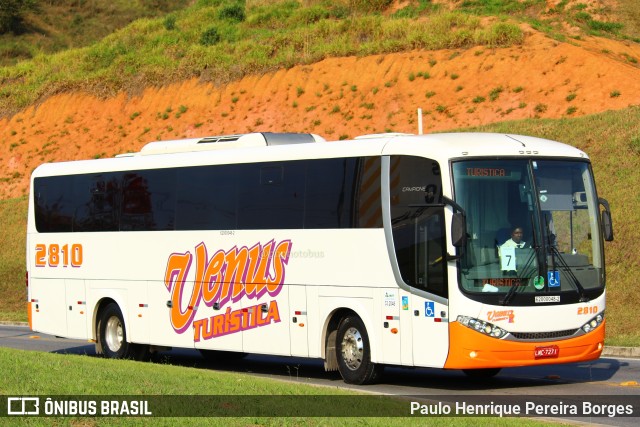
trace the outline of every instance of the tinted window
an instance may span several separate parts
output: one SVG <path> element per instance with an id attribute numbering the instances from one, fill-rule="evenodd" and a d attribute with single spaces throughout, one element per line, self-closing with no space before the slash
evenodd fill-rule
<path id="1" fill-rule="evenodd" d="M 353 223 L 353 215 L 351 202 L 353 195 L 353 183 L 355 172 L 355 165 L 356 159 L 328 159 L 326 160 L 309 162 L 306 204 L 305 209 L 306 213 L 305 222 L 305 228 L 333 228 L 350 227 Z"/>
<path id="2" fill-rule="evenodd" d="M 120 224 L 120 230 L 128 231 L 173 230 L 175 221 L 176 169 L 167 169 L 165 170 L 149 170 L 126 172 L 122 174 L 122 202 Z"/>
<path id="3" fill-rule="evenodd" d="M 71 188 L 63 191 L 70 191 L 72 202 L 74 206 L 73 223 L 73 231 L 117 231 L 119 226 L 120 196 L 120 175 L 116 173 L 105 173 L 92 175 L 77 175 L 73 176 Z"/>
<path id="4" fill-rule="evenodd" d="M 208 229 L 219 230 L 237 229 L 237 179 L 238 165 L 226 165 L 224 166 L 210 166 L 187 168 L 181 168 L 178 172 L 178 193 L 177 197 L 176 226 L 177 230 L 204 230 Z"/>
<path id="5" fill-rule="evenodd" d="M 441 184 L 440 171 L 437 162 L 423 158 L 407 156 L 393 156 L 391 160 L 391 186 L 390 191 L 393 241 L 399 269 L 404 282 L 415 288 L 442 296 L 447 297 L 446 274 L 446 248 L 444 226 L 444 212 L 441 204 Z"/>
<path id="6" fill-rule="evenodd" d="M 238 187 L 238 229 L 292 229 L 303 228 L 305 184 L 306 176 L 306 161 L 290 162 L 242 165 L 237 177 Z"/>
<path id="7" fill-rule="evenodd" d="M 34 182 L 34 194 L 36 225 L 39 232 L 109 231 L 272 229 L 381 227 L 380 182 L 380 158 L 341 158 L 250 164 L 220 165 L 118 172 L 38 178 Z"/>
<path id="8" fill-rule="evenodd" d="M 34 200 L 36 228 L 41 232 L 68 232 L 72 231 L 72 224 L 75 208 L 75 204 L 72 192 L 68 191 L 73 185 L 73 176 L 61 176 L 59 177 L 37 178 L 34 182 Z"/>

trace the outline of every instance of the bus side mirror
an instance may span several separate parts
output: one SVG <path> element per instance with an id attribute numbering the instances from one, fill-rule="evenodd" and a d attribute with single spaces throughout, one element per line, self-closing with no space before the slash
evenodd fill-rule
<path id="1" fill-rule="evenodd" d="M 464 213 L 460 212 L 457 212 L 453 214 L 451 226 L 451 233 L 452 243 L 454 247 L 466 247 L 467 240 L 466 225 L 466 219 Z"/>
<path id="2" fill-rule="evenodd" d="M 603 229 L 603 237 L 605 241 L 613 241 L 614 239 L 613 233 L 612 218 L 610 209 L 609 204 L 607 200 L 599 197 L 599 203 L 605 208 L 601 213 L 601 222 Z"/>

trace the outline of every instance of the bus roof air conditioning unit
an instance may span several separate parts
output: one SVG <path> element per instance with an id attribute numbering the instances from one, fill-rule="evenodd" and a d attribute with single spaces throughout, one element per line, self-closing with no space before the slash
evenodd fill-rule
<path id="1" fill-rule="evenodd" d="M 315 134 L 301 133 L 278 133 L 265 132 L 261 133 L 256 133 L 213 136 L 198 138 L 150 142 L 141 149 L 139 155 L 163 154 L 198 151 L 205 151 L 236 148 L 258 147 L 284 145 L 306 143 L 321 142 L 325 142 L 325 139 Z"/>

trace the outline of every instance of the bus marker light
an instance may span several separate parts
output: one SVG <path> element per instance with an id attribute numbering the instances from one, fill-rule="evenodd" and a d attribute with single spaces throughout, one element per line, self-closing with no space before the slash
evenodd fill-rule
<path id="1" fill-rule="evenodd" d="M 398 333 L 398 329 L 397 328 L 393 328 L 390 330 L 392 334 L 396 334 Z"/>
<path id="2" fill-rule="evenodd" d="M 304 327 L 306 325 L 304 323 L 300 323 L 299 325 L 300 327 Z"/>
<path id="3" fill-rule="evenodd" d="M 477 355 L 476 351 L 471 351 L 469 354 L 470 358 L 476 358 L 477 356 Z"/>

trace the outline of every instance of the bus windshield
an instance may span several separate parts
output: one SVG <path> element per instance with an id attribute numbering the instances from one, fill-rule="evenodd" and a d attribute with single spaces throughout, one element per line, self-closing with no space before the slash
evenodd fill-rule
<path id="1" fill-rule="evenodd" d="M 541 302 L 568 303 L 588 300 L 601 294 L 604 287 L 604 260 L 598 220 L 598 203 L 590 167 L 587 162 L 562 160 L 506 160 L 470 160 L 453 163 L 453 171 L 456 201 L 466 210 L 468 242 L 461 259 L 460 287 L 469 297 L 487 303 L 507 305 L 529 305 Z M 551 298 L 540 299 L 545 295 Z"/>

